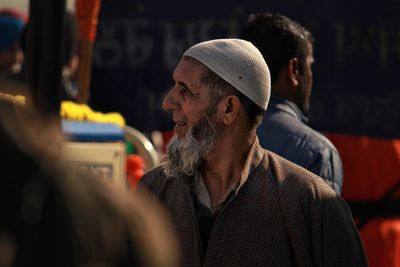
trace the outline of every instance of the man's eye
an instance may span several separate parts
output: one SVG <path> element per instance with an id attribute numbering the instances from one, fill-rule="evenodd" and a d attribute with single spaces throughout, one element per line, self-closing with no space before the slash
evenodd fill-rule
<path id="1" fill-rule="evenodd" d="M 190 91 L 191 90 L 187 90 L 189 89 L 185 87 L 180 87 L 180 90 L 179 91 L 181 95 L 185 96 L 192 95 Z"/>

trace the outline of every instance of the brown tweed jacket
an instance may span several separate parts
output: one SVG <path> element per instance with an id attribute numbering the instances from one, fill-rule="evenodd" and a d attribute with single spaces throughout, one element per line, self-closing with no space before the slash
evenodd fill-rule
<path id="1" fill-rule="evenodd" d="M 242 266 L 368 266 L 363 245 L 353 222 L 351 214 L 346 204 L 321 178 L 273 153 L 261 148 L 257 140 L 253 146 L 243 173 L 248 175 L 248 179 L 238 192 L 235 198 L 229 201 L 216 218 L 206 251 L 202 248 L 195 216 L 190 182 L 192 177 L 166 177 L 160 166 L 151 170 L 142 178 L 140 188 L 144 186 L 156 195 L 167 208 L 172 220 L 175 224 L 182 251 L 181 266 L 221 266 L 225 267 Z"/>

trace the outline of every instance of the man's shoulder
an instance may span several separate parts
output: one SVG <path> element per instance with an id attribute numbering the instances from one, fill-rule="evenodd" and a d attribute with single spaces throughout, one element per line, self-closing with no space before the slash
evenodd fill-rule
<path id="1" fill-rule="evenodd" d="M 267 152 L 268 156 L 268 164 L 274 179 L 277 185 L 276 189 L 279 196 L 281 206 L 287 221 L 290 225 L 294 224 L 295 217 L 305 211 L 316 211 L 321 212 L 321 208 L 327 201 L 325 200 L 334 201 L 338 198 L 334 190 L 326 184 L 324 180 L 319 176 L 298 165 L 291 162 L 272 152 Z"/>
<path id="2" fill-rule="evenodd" d="M 260 127 L 259 132 L 258 130 L 261 140 L 264 136 L 266 140 L 273 140 L 274 138 L 278 138 L 281 140 L 286 140 L 286 143 L 292 143 L 293 145 L 314 151 L 315 150 L 327 149 L 336 151 L 336 149 L 332 143 L 322 134 L 301 121 L 296 119 L 293 117 L 287 116 L 284 114 L 273 114 L 270 116 L 265 117 L 263 122 Z"/>
<path id="3" fill-rule="evenodd" d="M 278 155 L 273 152 L 267 150 L 268 159 L 268 163 L 275 178 L 278 184 L 278 188 L 280 192 L 280 194 L 284 194 L 291 197 L 287 199 L 293 199 L 294 202 L 301 198 L 306 197 L 306 195 L 320 195 L 322 194 L 335 195 L 335 193 L 324 181 L 321 177 L 302 167 Z"/>
<path id="4" fill-rule="evenodd" d="M 314 130 L 308 126 L 299 119 L 292 114 L 276 111 L 278 112 L 271 111 L 269 114 L 267 113 L 258 129 L 261 137 L 272 138 L 282 136 L 287 139 L 301 139 L 313 135 Z"/>
<path id="5" fill-rule="evenodd" d="M 148 188 L 154 188 L 152 189 L 160 188 L 166 178 L 165 174 L 164 174 L 162 165 L 157 165 L 159 166 L 154 167 L 146 172 L 142 177 L 140 181 L 140 184 L 145 186 Z"/>

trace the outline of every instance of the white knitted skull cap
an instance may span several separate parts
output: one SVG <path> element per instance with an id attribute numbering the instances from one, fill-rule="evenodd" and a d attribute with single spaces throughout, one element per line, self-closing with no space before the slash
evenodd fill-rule
<path id="1" fill-rule="evenodd" d="M 260 51 L 251 43 L 247 41 L 239 39 L 217 39 L 199 43 L 188 49 L 184 54 L 184 56 L 192 57 L 200 62 L 246 96 L 264 110 L 266 110 L 268 103 L 271 89 L 270 78 L 270 73 L 267 65 Z"/>

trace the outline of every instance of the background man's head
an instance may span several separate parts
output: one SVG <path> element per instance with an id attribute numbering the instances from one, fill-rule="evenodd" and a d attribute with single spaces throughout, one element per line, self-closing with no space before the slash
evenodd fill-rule
<path id="1" fill-rule="evenodd" d="M 163 109 L 172 112 L 176 125 L 175 129 L 176 135 L 171 141 L 167 148 L 165 169 L 168 175 L 180 175 L 174 170 L 183 170 L 179 173 L 190 175 L 196 170 L 217 139 L 225 130 L 216 117 L 221 112 L 230 112 L 229 99 L 236 99 L 237 106 L 241 105 L 247 120 L 247 125 L 241 125 L 244 129 L 253 130 L 258 125 L 267 106 L 270 94 L 270 80 L 268 67 L 258 49 L 248 41 L 237 39 L 218 39 L 204 42 L 194 45 L 186 51 L 174 72 L 175 85 L 163 100 Z M 227 103 L 219 109 L 221 103 Z"/>
<path id="2" fill-rule="evenodd" d="M 23 58 L 23 54 L 20 45 L 20 39 L 25 23 L 25 19 L 22 14 L 14 10 L 10 9 L 1 9 L 0 12 L 0 73 L 15 72 L 19 72 Z"/>
<path id="3" fill-rule="evenodd" d="M 312 75 L 311 66 L 314 62 L 313 55 L 313 38 L 311 33 L 298 23 L 281 14 L 259 13 L 250 16 L 248 23 L 242 30 L 241 37 L 242 38 L 251 42 L 258 48 L 268 63 L 271 74 L 272 92 L 292 101 L 303 111 L 308 110 L 312 84 Z"/>

